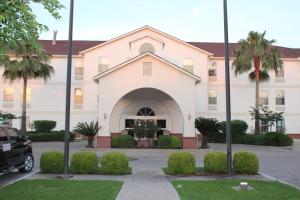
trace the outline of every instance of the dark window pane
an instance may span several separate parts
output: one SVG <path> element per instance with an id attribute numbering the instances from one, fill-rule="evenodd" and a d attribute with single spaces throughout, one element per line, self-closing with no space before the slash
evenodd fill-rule
<path id="1" fill-rule="evenodd" d="M 134 126 L 134 119 L 125 119 L 125 128 L 133 128 Z"/>
<path id="2" fill-rule="evenodd" d="M 157 126 L 161 128 L 166 128 L 166 120 L 157 120 Z"/>
<path id="3" fill-rule="evenodd" d="M 144 107 L 142 108 L 137 112 L 137 116 L 155 116 L 155 114 L 152 109 L 147 107 Z"/>

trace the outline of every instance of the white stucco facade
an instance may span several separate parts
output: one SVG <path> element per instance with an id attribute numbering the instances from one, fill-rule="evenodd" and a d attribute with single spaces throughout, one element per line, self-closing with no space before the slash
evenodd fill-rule
<path id="1" fill-rule="evenodd" d="M 225 121 L 225 80 L 224 57 L 215 55 L 211 52 L 185 42 L 151 27 L 146 26 L 110 40 L 83 48 L 73 57 L 71 107 L 71 128 L 79 121 L 87 121 L 98 120 L 100 128 L 99 136 L 109 137 L 113 133 L 120 133 L 126 129 L 125 119 L 138 119 L 137 112 L 144 107 L 151 108 L 156 115 L 147 118 L 157 120 L 165 120 L 165 129 L 172 133 L 180 134 L 184 137 L 190 138 L 195 137 L 194 119 L 198 116 L 213 117 Z M 46 84 L 42 81 L 29 81 L 28 86 L 31 92 L 28 110 L 28 129 L 34 120 L 45 119 L 58 121 L 56 129 L 64 129 L 65 93 L 67 57 L 58 53 L 54 53 L 50 63 L 55 69 L 55 74 Z M 269 81 L 261 84 L 261 91 L 267 94 L 267 101 L 270 109 L 276 111 L 284 111 L 286 134 L 300 134 L 300 126 L 298 122 L 300 118 L 300 58 L 300 50 L 298 56 L 283 58 L 284 76 L 277 77 L 271 72 Z M 235 76 L 232 69 L 231 74 L 232 119 L 238 119 L 245 120 L 249 126 L 249 132 L 253 131 L 254 124 L 249 114 L 250 107 L 254 105 L 255 95 L 255 84 L 249 81 L 247 74 Z M 0 79 L 0 110 L 10 112 L 19 116 L 21 112 L 21 100 L 22 82 L 10 83 Z M 277 105 L 276 95 L 284 93 L 284 105 Z M 214 77 L 209 76 L 209 69 L 215 69 L 212 73 Z M 13 125 L 19 127 L 20 122 L 16 120 Z M 76 68 L 80 68 L 80 74 Z"/>

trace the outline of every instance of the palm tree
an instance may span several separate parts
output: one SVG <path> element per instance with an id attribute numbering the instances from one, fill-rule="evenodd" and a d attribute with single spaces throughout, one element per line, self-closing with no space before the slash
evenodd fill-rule
<path id="1" fill-rule="evenodd" d="M 98 126 L 98 122 L 95 122 L 93 121 L 88 124 L 87 122 L 78 122 L 73 131 L 77 133 L 81 134 L 88 137 L 88 145 L 86 147 L 90 148 L 94 148 L 93 142 L 94 138 L 94 136 L 96 136 L 100 128 Z"/>
<path id="2" fill-rule="evenodd" d="M 236 75 L 238 74 L 245 73 L 251 71 L 249 75 L 250 80 L 255 81 L 256 87 L 255 104 L 255 108 L 259 111 L 259 82 L 268 80 L 269 78 L 268 72 L 273 70 L 277 73 L 278 69 L 282 69 L 281 53 L 279 49 L 273 46 L 276 40 L 269 40 L 265 39 L 266 32 L 260 33 L 252 31 L 248 33 L 248 37 L 239 41 L 235 50 L 234 51 L 234 56 L 233 65 Z M 255 133 L 259 133 L 259 119 L 255 119 Z"/>
<path id="3" fill-rule="evenodd" d="M 220 132 L 221 127 L 220 124 L 217 119 L 211 118 L 210 118 L 199 117 L 195 119 L 195 128 L 200 132 L 202 136 L 202 140 L 201 147 L 202 149 L 206 149 L 209 148 L 208 142 L 209 138 L 209 136 L 211 136 Z"/>
<path id="4" fill-rule="evenodd" d="M 29 79 L 42 79 L 46 81 L 51 78 L 51 75 L 54 74 L 54 68 L 48 64 L 50 57 L 45 51 L 42 47 L 37 41 L 37 37 L 32 36 L 22 40 L 16 41 L 7 48 L 10 49 L 12 59 L 7 59 L 7 56 L 1 56 L 0 63 L 4 69 L 3 74 L 4 80 L 8 80 L 11 82 L 18 80 L 23 80 L 23 85 L 22 108 L 22 115 L 21 132 L 25 134 L 26 132 L 26 108 L 27 98 L 26 100 L 27 83 Z"/>

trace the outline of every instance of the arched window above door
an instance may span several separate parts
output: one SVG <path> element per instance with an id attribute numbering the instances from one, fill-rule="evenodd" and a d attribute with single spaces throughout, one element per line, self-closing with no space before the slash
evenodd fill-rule
<path id="1" fill-rule="evenodd" d="M 155 115 L 154 111 L 150 108 L 146 107 L 141 108 L 137 113 L 137 116 L 145 116 L 143 117 L 150 116 L 155 116 Z"/>
<path id="2" fill-rule="evenodd" d="M 155 51 L 154 46 L 152 44 L 148 43 L 143 43 L 140 47 L 139 52 L 140 50 L 140 54 L 142 54 L 148 52 L 154 53 Z"/>

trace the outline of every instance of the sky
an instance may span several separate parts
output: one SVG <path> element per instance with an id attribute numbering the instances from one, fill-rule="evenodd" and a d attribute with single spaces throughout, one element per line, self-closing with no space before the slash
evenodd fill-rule
<path id="1" fill-rule="evenodd" d="M 74 22 L 73 39 L 80 40 L 108 40 L 143 26 L 148 25 L 188 42 L 223 42 L 224 38 L 223 25 L 223 0 L 75 0 L 74 15 Z M 229 42 L 236 42 L 241 39 L 246 38 L 249 31 L 267 32 L 266 38 L 277 40 L 276 45 L 284 46 L 294 48 L 300 48 L 300 27 L 299 23 L 300 15 L 300 0 L 228 0 Z M 37 15 L 38 21 L 48 26 L 50 31 L 40 34 L 40 39 L 52 39 L 54 29 L 58 30 L 57 39 L 68 39 L 69 0 L 61 0 L 59 1 L 67 7 L 59 12 L 63 18 L 57 21 L 40 6 L 36 5 L 32 5 L 33 11 Z"/>

